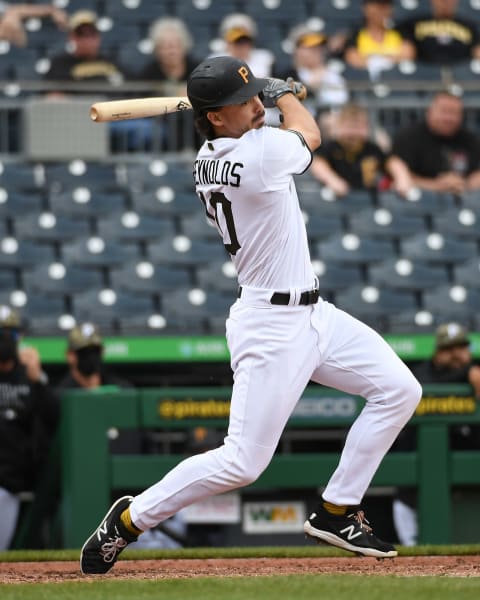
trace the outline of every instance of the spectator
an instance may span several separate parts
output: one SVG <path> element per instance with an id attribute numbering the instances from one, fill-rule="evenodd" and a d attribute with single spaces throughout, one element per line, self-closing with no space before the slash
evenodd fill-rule
<path id="1" fill-rule="evenodd" d="M 149 36 L 154 45 L 154 58 L 142 70 L 139 75 L 139 79 L 165 83 L 169 85 L 169 91 L 164 91 L 165 95 L 179 96 L 186 95 L 186 79 L 198 62 L 192 55 L 193 40 L 191 35 L 183 21 L 176 18 L 166 17 L 157 20 L 151 27 Z"/>
<path id="2" fill-rule="evenodd" d="M 94 324 L 87 322 L 74 327 L 68 335 L 67 360 L 69 371 L 58 384 L 58 390 L 81 388 L 88 389 L 94 389 L 104 386 L 114 386 L 118 388 L 132 387 L 130 384 L 105 368 L 103 362 L 103 341 L 98 329 Z"/>
<path id="3" fill-rule="evenodd" d="M 274 74 L 283 80 L 290 77 L 305 84 L 310 95 L 314 98 L 316 103 L 322 106 L 333 107 L 344 104 L 348 99 L 348 92 L 345 80 L 337 71 L 329 67 L 325 61 L 325 46 L 327 39 L 325 35 L 320 32 L 302 24 L 295 27 L 290 31 L 289 38 L 293 48 L 292 63 L 288 68 Z"/>
<path id="4" fill-rule="evenodd" d="M 25 47 L 28 41 L 27 34 L 24 27 L 24 20 L 35 17 L 40 18 L 47 17 L 51 18 L 58 27 L 63 30 L 67 28 L 68 18 L 66 14 L 62 9 L 50 4 L 18 4 L 12 5 L 6 4 L 0 15 L 0 39 L 5 40 L 19 47 Z"/>
<path id="5" fill-rule="evenodd" d="M 435 191 L 459 194 L 466 190 L 480 189 L 480 142 L 478 137 L 463 126 L 463 117 L 464 111 L 462 99 L 447 92 L 440 92 L 435 95 L 428 108 L 424 120 L 398 132 L 393 141 L 393 153 L 403 159 L 410 169 L 414 183 L 418 187 Z"/>
<path id="6" fill-rule="evenodd" d="M 60 397 L 69 390 L 87 390 L 94 392 L 113 391 L 132 388 L 132 384 L 105 367 L 103 360 L 103 340 L 98 329 L 93 323 L 85 322 L 75 327 L 69 332 L 66 356 L 69 371 L 57 384 L 57 390 Z M 139 453 L 143 451 L 144 441 L 141 432 L 134 430 L 122 430 L 110 429 L 109 434 L 110 440 L 110 449 L 112 453 Z"/>
<path id="7" fill-rule="evenodd" d="M 232 13 L 224 18 L 220 25 L 220 33 L 224 43 L 223 50 L 214 54 L 215 56 L 220 55 L 229 55 L 244 61 L 248 63 L 252 71 L 256 77 L 271 77 L 274 67 L 274 55 L 270 50 L 263 48 L 257 48 L 255 44 L 258 32 L 257 25 L 251 17 L 245 14 L 239 13 Z"/>
<path id="8" fill-rule="evenodd" d="M 2 305 L 0 309 L 0 513 L 2 517 L 0 521 L 0 550 L 5 550 L 9 548 L 16 528 L 20 505 L 19 492 L 35 489 L 38 475 L 47 460 L 51 439 L 56 430 L 58 419 L 58 403 L 49 385 L 47 376 L 42 369 L 38 352 L 32 347 L 19 348 L 19 341 L 21 333 L 21 324 L 18 314 L 8 306 Z"/>
<path id="9" fill-rule="evenodd" d="M 458 0 L 431 0 L 431 9 L 429 13 L 414 17 L 398 24 L 398 29 L 405 38 L 414 44 L 417 61 L 429 64 L 453 64 L 473 58 L 480 58 L 480 38 L 477 23 L 462 17 L 456 16 Z"/>
<path id="10" fill-rule="evenodd" d="M 344 55 L 345 61 L 351 66 L 358 69 L 367 69 L 372 80 L 377 78 L 382 70 L 390 69 L 400 61 L 414 58 L 415 50 L 411 42 L 403 38 L 399 31 L 390 26 L 393 9 L 392 0 L 363 0 L 364 25 L 353 32 L 346 44 Z"/>
<path id="11" fill-rule="evenodd" d="M 421 363 L 412 369 L 421 384 L 444 384 L 467 383 L 471 385 L 477 400 L 480 399 L 480 366 L 474 362 L 470 348 L 470 342 L 466 329 L 459 324 L 453 322 L 440 325 L 436 332 L 435 350 L 433 356 L 427 361 Z M 396 531 L 400 541 L 404 545 L 411 546 L 417 544 L 418 530 L 416 508 L 417 501 L 415 488 L 400 488 L 393 503 L 393 518 Z M 480 426 L 463 425 L 450 427 L 450 445 L 452 449 L 480 449 Z M 393 446 L 393 450 L 414 450 L 416 446 L 416 437 L 414 428 L 406 427 L 399 436 Z"/>
<path id="12" fill-rule="evenodd" d="M 370 128 L 367 110 L 357 104 L 350 104 L 343 107 L 335 117 L 334 126 L 335 136 L 317 149 L 312 162 L 311 171 L 313 175 L 325 185 L 332 189 L 337 196 L 344 196 L 352 189 L 366 189 L 370 190 L 383 189 L 391 186 L 402 195 L 406 195 L 412 187 L 412 182 L 408 169 L 401 159 L 392 154 L 387 154 L 374 142 L 370 140 Z"/>
<path id="13" fill-rule="evenodd" d="M 46 79 L 52 81 L 64 81 L 81 82 L 104 81 L 114 83 L 120 83 L 123 79 L 124 75 L 121 68 L 115 61 L 108 58 L 101 53 L 101 34 L 97 26 L 97 16 L 93 11 L 81 10 L 73 14 L 69 21 L 69 41 L 72 47 L 72 51 L 65 51 L 54 56 L 51 60 L 50 68 L 45 75 Z"/>

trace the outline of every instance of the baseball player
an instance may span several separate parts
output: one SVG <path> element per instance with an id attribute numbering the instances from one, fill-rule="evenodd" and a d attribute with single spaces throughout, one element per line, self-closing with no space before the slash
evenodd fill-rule
<path id="1" fill-rule="evenodd" d="M 215 223 L 238 272 L 239 292 L 225 325 L 234 376 L 228 434 L 219 448 L 185 459 L 158 482 L 135 497 L 125 496 L 116 501 L 81 550 L 82 573 L 105 573 L 112 567 L 120 552 L 143 532 L 195 501 L 253 483 L 269 464 L 287 422 L 309 380 L 365 397 L 367 403 L 349 431 L 341 458 L 316 507 L 303 526 L 307 535 L 362 555 L 394 558 L 396 549 L 375 536 L 359 505 L 384 455 L 415 410 L 421 395 L 421 386 L 383 338 L 361 322 L 322 299 L 311 264 L 305 228 L 293 179 L 310 167 L 312 152 L 320 145 L 320 133 L 313 117 L 295 96 L 292 89 L 284 80 L 256 78 L 246 63 L 231 57 L 207 58 L 190 74 L 186 90 L 194 111 L 196 127 L 207 139 L 200 149 L 194 167 L 195 187 L 206 214 Z M 265 106 L 276 105 L 283 115 L 282 128 L 264 126 Z"/>

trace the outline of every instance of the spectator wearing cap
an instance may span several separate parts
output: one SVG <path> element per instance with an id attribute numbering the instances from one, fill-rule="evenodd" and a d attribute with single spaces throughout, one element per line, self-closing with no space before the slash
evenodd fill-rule
<path id="1" fill-rule="evenodd" d="M 2 2 L 3 10 L 0 7 L 0 40 L 4 40 L 9 42 L 16 46 L 21 47 L 27 46 L 28 38 L 24 25 L 25 20 L 31 18 L 51 18 L 60 30 L 67 30 L 68 18 L 66 12 L 52 4 L 34 4 L 30 3 L 20 4 L 10 4 Z"/>
<path id="2" fill-rule="evenodd" d="M 436 330 L 434 351 L 431 358 L 411 369 L 421 384 L 471 384 L 476 399 L 480 401 L 480 366 L 474 361 L 471 350 L 471 342 L 466 328 L 455 322 L 441 324 Z M 393 517 L 394 525 L 401 543 L 405 545 L 416 545 L 418 531 L 416 509 L 417 498 L 415 488 L 400 488 L 393 504 Z M 480 449 L 480 427 L 476 425 L 456 425 L 450 427 L 450 447 L 455 450 L 466 449 Z M 416 445 L 416 435 L 413 427 L 406 427 L 393 446 L 393 450 L 414 450 Z"/>
<path id="3" fill-rule="evenodd" d="M 413 43 L 416 51 L 416 60 L 423 63 L 432 64 L 449 65 L 475 59 L 480 59 L 480 35 L 478 27 L 478 23 L 457 14 L 458 0 L 430 0 L 430 11 L 413 17 L 398 24 L 398 29 L 405 38 Z"/>
<path id="4" fill-rule="evenodd" d="M 97 25 L 97 16 L 94 12 L 87 10 L 81 10 L 73 14 L 70 18 L 68 26 L 69 33 L 68 38 L 71 49 L 60 53 L 52 57 L 50 68 L 44 77 L 50 81 L 60 81 L 83 82 L 102 81 L 114 83 L 120 83 L 124 77 L 123 71 L 116 61 L 105 56 L 101 51 L 101 34 Z"/>
<path id="5" fill-rule="evenodd" d="M 289 67 L 274 74 L 283 80 L 291 77 L 295 80 L 300 81 L 306 86 L 310 97 L 314 99 L 315 103 L 323 107 L 339 107 L 348 101 L 348 92 L 345 80 L 339 73 L 328 65 L 325 59 L 325 50 L 327 38 L 323 33 L 312 28 L 305 24 L 296 25 L 291 31 L 288 38 L 292 48 L 292 61 Z"/>
<path id="6" fill-rule="evenodd" d="M 103 363 L 103 356 L 104 344 L 98 328 L 95 324 L 87 322 L 75 327 L 69 332 L 66 355 L 69 371 L 57 385 L 59 392 L 68 389 L 82 388 L 91 390 L 106 386 L 114 386 L 119 388 L 132 387 L 129 383 L 106 369 Z"/>
<path id="7" fill-rule="evenodd" d="M 18 313 L 8 306 L 0 304 L 0 516 L 0 550 L 9 549 L 17 523 L 20 505 L 19 493 L 33 490 L 38 482 L 37 478 L 47 461 L 50 444 L 58 423 L 58 401 L 49 384 L 47 376 L 42 368 L 38 352 L 32 347 L 19 348 L 22 326 Z"/>
<path id="8" fill-rule="evenodd" d="M 256 47 L 256 41 L 258 33 L 258 29 L 254 20 L 248 15 L 241 13 L 232 13 L 224 18 L 220 25 L 220 34 L 225 48 L 218 52 L 213 55 L 229 55 L 244 61 L 247 63 L 256 77 L 270 77 L 273 71 L 275 58 L 272 52 L 265 48 L 260 48 Z"/>
<path id="9" fill-rule="evenodd" d="M 358 69 L 367 69 L 372 80 L 378 78 L 381 71 L 390 69 L 399 62 L 405 60 L 413 60 L 415 56 L 415 48 L 409 40 L 404 39 L 399 31 L 391 26 L 393 7 L 392 0 L 363 0 L 364 23 L 354 31 L 345 46 L 344 57 L 345 61 L 351 66 Z"/>
<path id="10" fill-rule="evenodd" d="M 193 41 L 191 34 L 183 20 L 172 17 L 163 17 L 154 22 L 149 31 L 149 38 L 153 44 L 153 58 L 138 74 L 139 79 L 162 83 L 165 95 L 179 96 L 186 95 L 186 81 L 190 73 L 200 61 L 192 55 Z"/>

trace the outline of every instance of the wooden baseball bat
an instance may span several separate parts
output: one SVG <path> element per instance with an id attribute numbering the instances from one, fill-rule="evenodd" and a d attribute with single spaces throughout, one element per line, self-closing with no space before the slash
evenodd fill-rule
<path id="1" fill-rule="evenodd" d="M 127 99 L 122 100 L 98 102 L 92 105 L 90 109 L 90 118 L 96 122 L 104 122 L 143 118 L 150 117 L 182 111 L 191 109 L 192 107 L 187 96 L 182 96 L 178 97 L 158 97 Z"/>

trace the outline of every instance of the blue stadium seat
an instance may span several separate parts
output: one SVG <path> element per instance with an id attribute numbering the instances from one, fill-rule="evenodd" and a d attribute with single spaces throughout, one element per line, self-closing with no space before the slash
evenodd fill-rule
<path id="1" fill-rule="evenodd" d="M 354 285 L 362 283 L 363 278 L 361 269 L 357 265 L 351 264 L 341 264 L 326 262 L 319 260 L 314 260 L 313 263 L 315 273 L 319 280 L 319 286 L 320 292 L 323 297 L 333 294 L 338 291 L 347 289 Z"/>
<path id="2" fill-rule="evenodd" d="M 44 184 L 44 168 L 42 164 L 35 165 L 25 162 L 20 161 L 8 162 L 4 162 L 0 161 L 0 187 L 12 191 L 16 191 L 20 192 L 25 190 L 29 191 L 42 188 Z"/>
<path id="3" fill-rule="evenodd" d="M 118 243 L 95 236 L 89 237 L 83 237 L 68 243 L 63 244 L 62 249 L 62 258 L 67 265 L 79 265 L 97 267 L 111 267 L 122 264 L 126 261 L 140 257 L 138 246 L 124 243 Z"/>
<path id="4" fill-rule="evenodd" d="M 66 313 L 66 307 L 63 297 L 48 297 L 33 293 L 32 294 L 17 290 L 13 291 L 6 291 L 4 290 L 0 292 L 0 303 L 4 304 L 8 304 L 18 309 L 22 316 L 22 321 L 25 325 L 26 329 L 31 330 L 34 319 L 45 318 L 51 319 L 53 317 L 57 318 Z"/>
<path id="5" fill-rule="evenodd" d="M 237 274 L 233 263 L 228 257 L 223 260 L 216 260 L 207 265 L 200 267 L 196 270 L 196 279 L 199 287 L 205 291 L 213 290 L 232 294 L 232 298 L 234 298 L 238 290 Z"/>
<path id="6" fill-rule="evenodd" d="M 147 256 L 153 262 L 166 265 L 181 265 L 194 267 L 207 264 L 214 260 L 218 260 L 222 256 L 222 248 L 218 242 L 192 239 L 185 236 L 167 237 L 161 241 L 147 244 Z"/>
<path id="7" fill-rule="evenodd" d="M 401 253 L 403 257 L 408 258 L 414 261 L 418 260 L 430 263 L 445 264 L 452 264 L 464 262 L 477 254 L 476 243 L 468 241 L 463 241 L 449 237 L 444 236 L 438 233 L 422 233 L 401 241 Z"/>
<path id="8" fill-rule="evenodd" d="M 15 267 L 21 269 L 27 267 L 31 267 L 46 262 L 52 262 L 56 259 L 52 246 L 44 244 L 32 242 L 27 240 L 18 240 L 12 237 L 5 237 L 0 242 L 0 266 L 4 266 Z"/>
<path id="9" fill-rule="evenodd" d="M 220 243 L 220 235 L 213 221 L 207 217 L 200 204 L 193 213 L 182 216 L 180 222 L 180 228 L 182 233 L 190 238 L 216 240 Z"/>
<path id="10" fill-rule="evenodd" d="M 319 242 L 316 246 L 317 256 L 327 263 L 331 262 L 364 265 L 374 262 L 379 262 L 388 258 L 394 256 L 394 248 L 392 242 L 385 240 L 378 240 L 366 238 L 359 238 L 356 234 L 335 235 L 325 241 Z"/>
<path id="11" fill-rule="evenodd" d="M 125 165 L 127 182 L 131 188 L 135 191 L 149 190 L 156 189 L 161 186 L 169 186 L 176 190 L 183 190 L 193 191 L 194 183 L 192 172 L 193 164 L 173 160 L 153 159 L 147 162 L 128 164 Z"/>
<path id="12" fill-rule="evenodd" d="M 392 192 L 383 192 L 378 194 L 378 203 L 380 207 L 386 208 L 397 214 L 425 216 L 432 216 L 437 215 L 441 212 L 455 206 L 454 197 L 450 194 L 444 194 L 433 192 L 426 190 L 419 190 L 419 194 L 418 199 L 412 200 L 408 200 Z"/>
<path id="13" fill-rule="evenodd" d="M 453 266 L 453 280 L 455 284 L 463 285 L 467 287 L 480 288 L 480 256 L 478 255 L 463 263 L 457 264 Z"/>
<path id="14" fill-rule="evenodd" d="M 63 296 L 86 291 L 93 288 L 98 288 L 102 286 L 104 282 L 104 277 L 100 270 L 74 265 L 65 265 L 59 262 L 52 263 L 42 263 L 31 269 L 25 269 L 22 273 L 22 280 L 23 288 L 29 293 L 36 293 L 50 295 Z"/>
<path id="15" fill-rule="evenodd" d="M 41 211 L 44 206 L 44 198 L 41 193 L 8 191 L 4 188 L 0 188 L 0 217 L 4 218 L 9 217 L 16 217 L 22 215 L 27 215 L 33 212 L 37 214 Z"/>
<path id="16" fill-rule="evenodd" d="M 88 221 L 63 215 L 56 215 L 50 212 L 42 212 L 16 216 L 14 220 L 14 228 L 16 236 L 21 239 L 27 239 L 40 241 L 65 242 L 73 240 L 75 238 L 88 235 L 90 230 Z"/>
<path id="17" fill-rule="evenodd" d="M 129 292 L 106 288 L 104 289 L 94 289 L 81 293 L 76 294 L 73 298 L 72 305 L 72 313 L 77 321 L 91 321 L 96 323 L 103 332 L 118 330 L 119 325 L 118 321 L 120 317 L 130 316 L 142 314 L 152 314 L 155 310 L 153 300 L 150 294 L 133 294 Z"/>
<path id="18" fill-rule="evenodd" d="M 49 194 L 48 200 L 51 211 L 56 214 L 79 217 L 91 217 L 95 218 L 103 215 L 121 211 L 126 208 L 126 201 L 125 194 L 120 192 L 108 193 L 105 192 L 97 193 L 84 186 L 80 186 L 66 192 Z"/>
<path id="19" fill-rule="evenodd" d="M 368 270 L 368 282 L 374 285 L 394 289 L 417 291 L 418 290 L 428 290 L 432 288 L 443 284 L 447 284 L 449 280 L 447 268 L 442 265 L 435 266 L 422 264 L 421 262 L 413 262 L 404 258 L 393 258 L 371 266 Z"/>
<path id="20" fill-rule="evenodd" d="M 448 285 L 439 287 L 423 293 L 422 303 L 423 308 L 440 317 L 444 322 L 450 320 L 472 320 L 478 313 L 478 309 L 480 305 L 480 291 L 459 285 Z"/>
<path id="21" fill-rule="evenodd" d="M 468 239 L 474 241 L 480 241 L 480 203 L 476 210 L 469 208 L 458 208 L 448 210 L 437 216 L 434 216 L 432 220 L 432 229 L 445 235 L 455 237 L 461 239 Z"/>
<path id="22" fill-rule="evenodd" d="M 153 294 L 163 293 L 165 291 L 192 286 L 189 271 L 178 266 L 170 267 L 163 265 L 154 264 L 148 261 L 140 261 L 136 260 L 110 270 L 110 281 L 114 289 L 132 291 L 150 292 Z"/>
<path id="23" fill-rule="evenodd" d="M 14 269 L 8 268 L 8 266 L 0 266 L 0 290 L 13 290 L 18 287 L 17 282 L 17 275 Z"/>
<path id="24" fill-rule="evenodd" d="M 316 242 L 324 239 L 335 233 L 340 233 L 343 229 L 343 220 L 341 215 L 332 214 L 330 215 L 324 215 L 320 212 L 310 212 L 306 217 L 306 226 L 308 238 L 311 242 Z"/>
<path id="25" fill-rule="evenodd" d="M 118 242 L 127 241 L 134 241 L 145 242 L 150 240 L 161 239 L 166 236 L 172 236 L 175 232 L 174 222 L 170 219 L 164 217 L 160 218 L 155 216 L 140 214 L 134 211 L 128 211 L 120 213 L 116 213 L 102 217 L 97 220 L 97 231 L 100 236 L 106 239 Z"/>
<path id="26" fill-rule="evenodd" d="M 132 192 L 132 204 L 134 209 L 141 213 L 155 215 L 161 217 L 173 217 L 177 216 L 188 215 L 196 211 L 204 211 L 199 200 L 193 192 L 178 191 L 169 186 L 162 186 L 154 190 L 136 192 Z"/>
<path id="27" fill-rule="evenodd" d="M 107 164 L 83 161 L 85 160 L 76 159 L 71 161 L 58 163 L 47 164 L 45 168 L 45 177 L 47 185 L 52 192 L 68 191 L 79 187 L 84 186 L 90 189 L 106 191 L 110 189 L 118 189 L 117 169 L 115 164 Z"/>
<path id="28" fill-rule="evenodd" d="M 422 216 L 412 215 L 406 215 L 394 212 L 385 208 L 378 208 L 376 209 L 365 209 L 358 213 L 354 213 L 348 218 L 351 231 L 361 236 L 365 235 L 383 239 L 396 240 L 406 236 L 412 235 L 426 230 L 426 224 Z"/>

